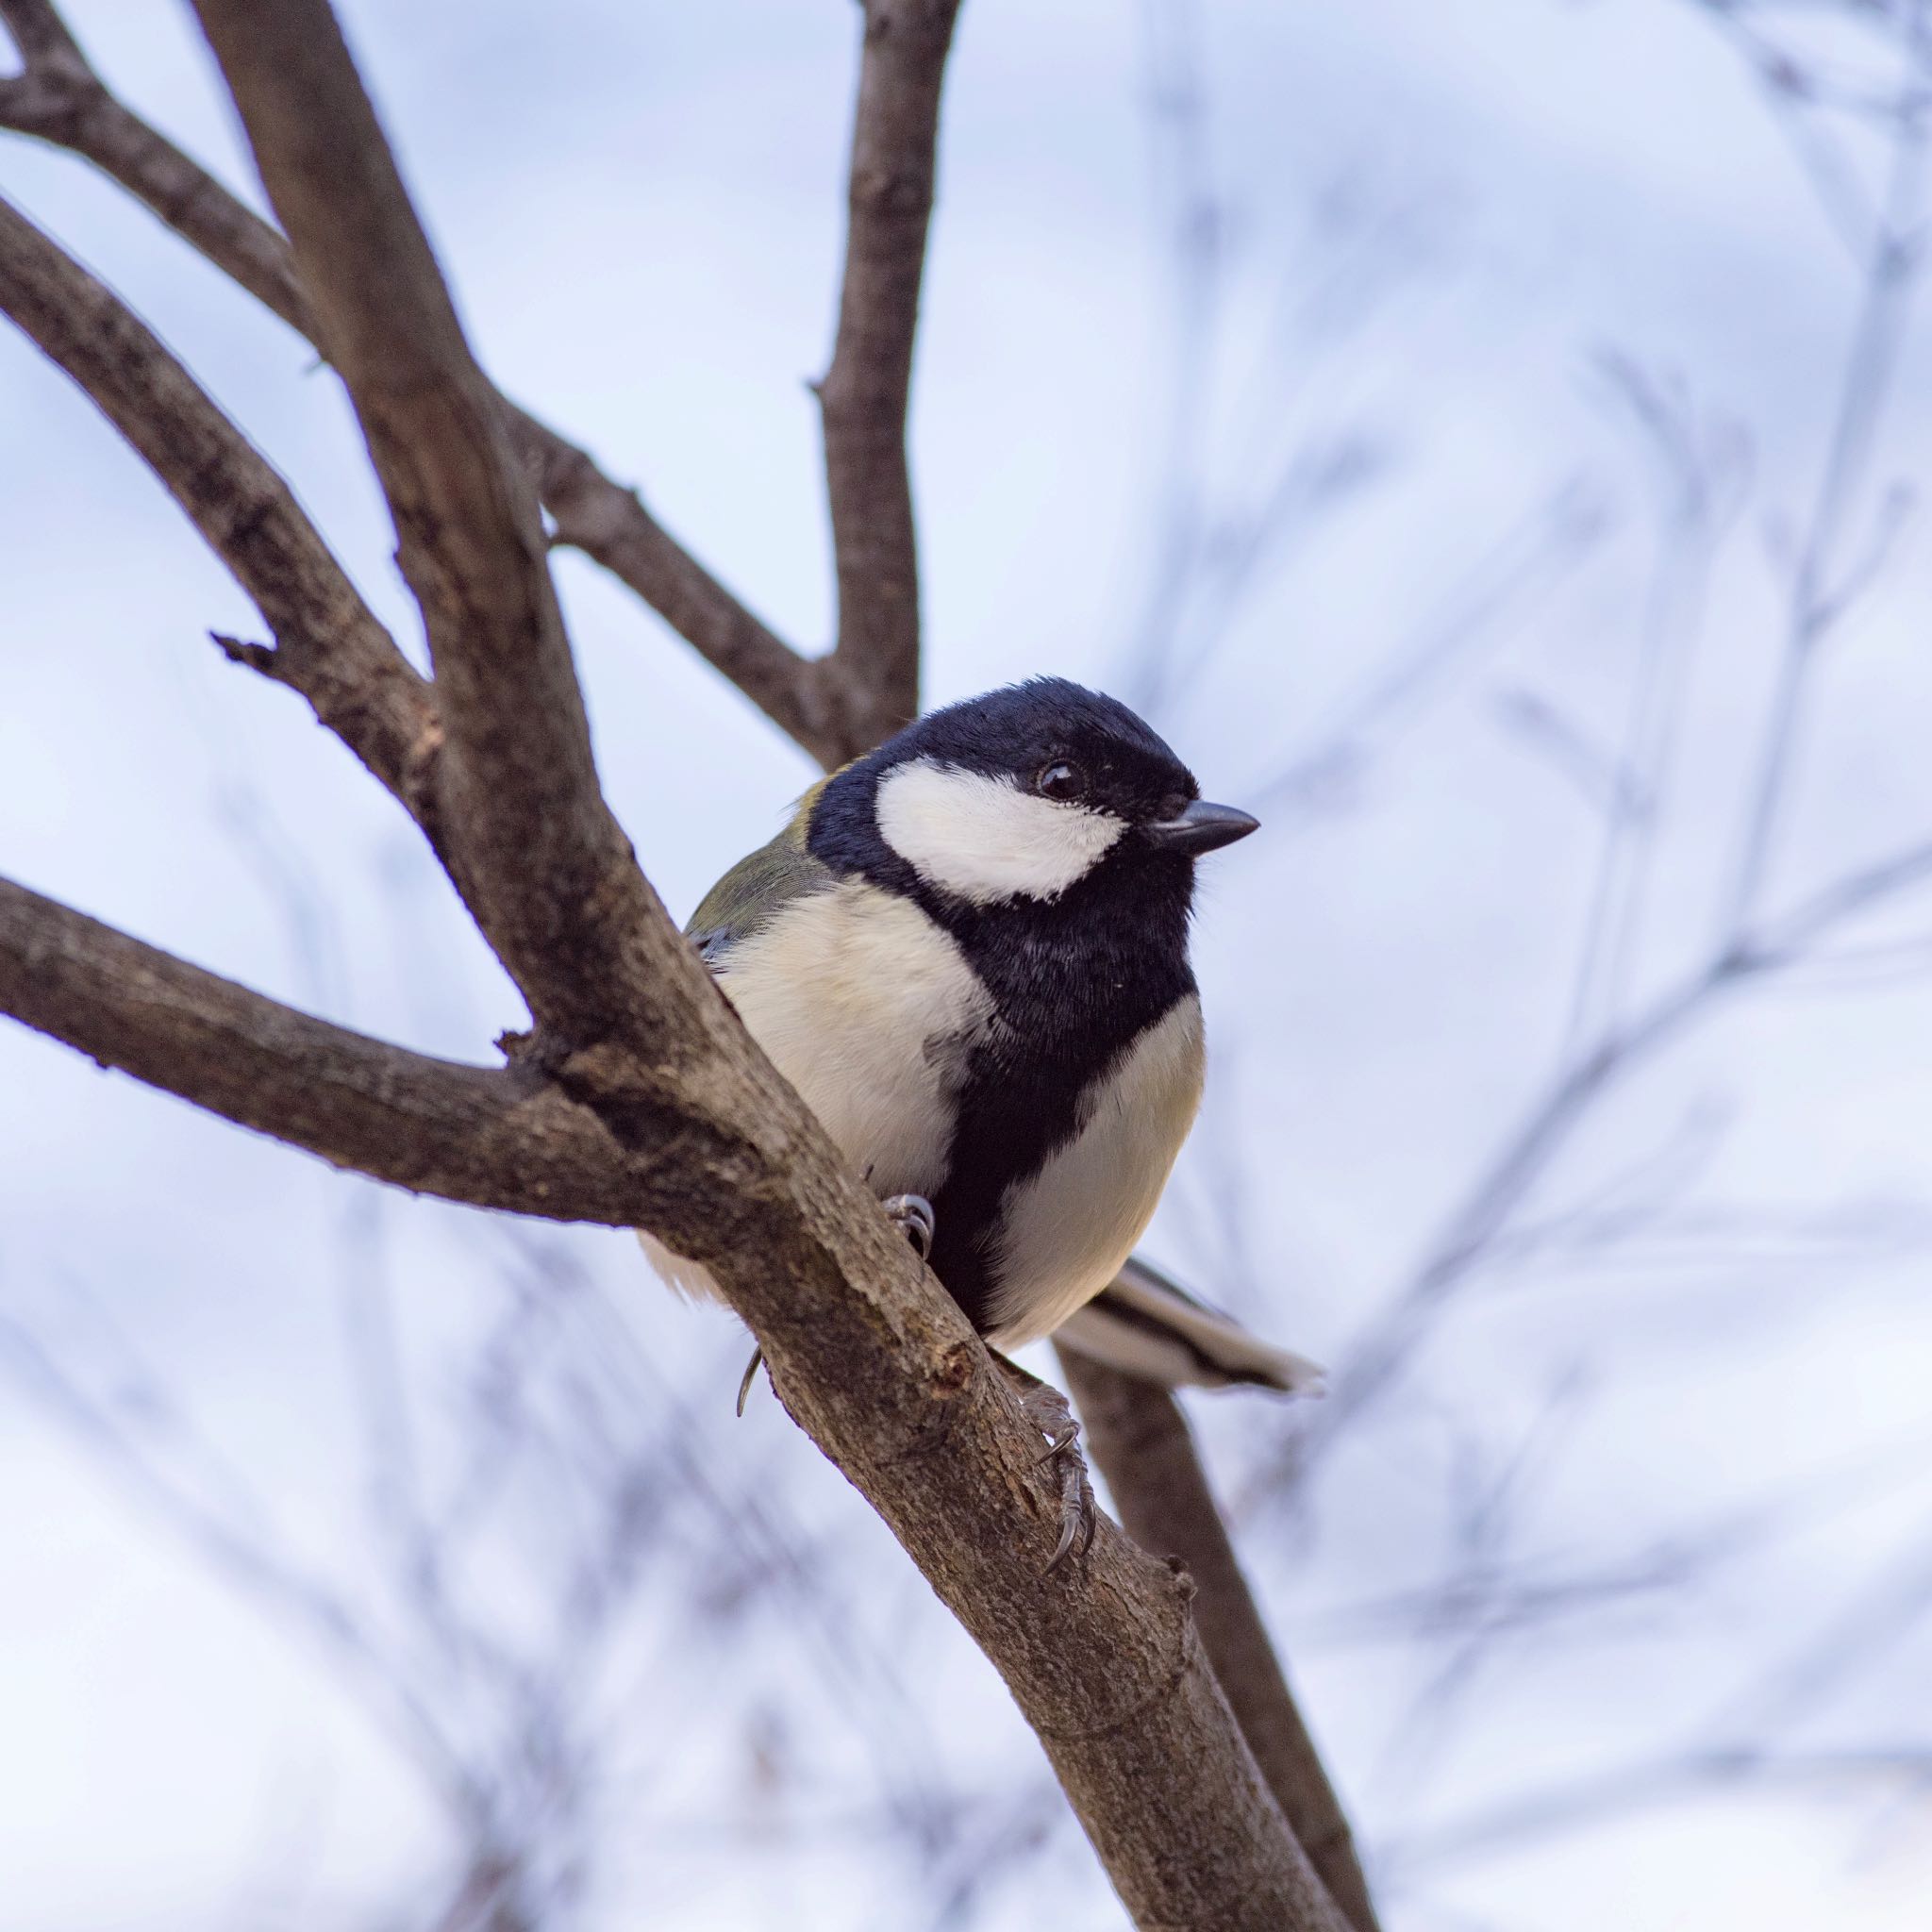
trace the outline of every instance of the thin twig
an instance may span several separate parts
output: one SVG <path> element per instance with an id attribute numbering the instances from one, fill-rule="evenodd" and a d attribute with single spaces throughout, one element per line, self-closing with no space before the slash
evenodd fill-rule
<path id="1" fill-rule="evenodd" d="M 1688 1795 L 1742 1786 L 1832 1790 L 1872 1782 L 1922 1793 L 1932 1789 L 1932 1750 L 1920 1741 L 1860 1748 L 1787 1751 L 1752 1747 L 1701 1749 L 1650 1758 L 1565 1783 L 1547 1783 L 1531 1793 L 1459 1818 L 1388 1847 L 1385 1857 L 1398 1882 L 1407 1883 L 1413 1872 L 1465 1863 L 1566 1832 L 1599 1825 L 1613 1816 L 1679 1804 Z"/>
<path id="2" fill-rule="evenodd" d="M 29 1386 L 75 1434 L 106 1457 L 181 1537 L 220 1573 L 293 1617 L 337 1663 L 355 1695 L 412 1754 L 454 1814 L 472 1821 L 482 1806 L 481 1787 L 438 1711 L 410 1685 L 368 1619 L 352 1600 L 263 1537 L 258 1526 L 238 1526 L 216 1507 L 167 1477 L 111 1413 L 75 1382 L 36 1335 L 11 1318 L 0 1314 L 0 1355 L 11 1355 Z"/>
<path id="3" fill-rule="evenodd" d="M 1449 1293 L 1491 1260 L 1511 1220 L 1607 1091 L 1623 1084 L 1726 996 L 1794 963 L 1833 928 L 1932 878 L 1932 843 L 1916 845 L 1847 875 L 1813 896 L 1790 914 L 1668 988 L 1543 1090 L 1479 1175 L 1388 1310 L 1355 1345 L 1334 1376 L 1329 1393 L 1309 1426 L 1286 1446 L 1263 1479 L 1301 1484 L 1344 1428 L 1382 1394 L 1422 1345 Z"/>
<path id="4" fill-rule="evenodd" d="M 1620 356 L 1606 356 L 1601 362 L 1617 394 L 1657 451 L 1664 473 L 1665 501 L 1618 769 L 1637 808 L 1607 815 L 1563 1051 L 1574 1055 L 1615 1027 L 1621 1017 L 1641 932 L 1650 874 L 1667 807 L 1676 730 L 1701 618 L 1705 591 L 1722 535 L 1740 498 L 1721 441 L 1710 448 L 1690 403 Z"/>

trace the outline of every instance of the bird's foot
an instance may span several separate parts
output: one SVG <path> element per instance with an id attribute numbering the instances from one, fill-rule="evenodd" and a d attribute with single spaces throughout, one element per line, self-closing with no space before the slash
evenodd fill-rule
<path id="1" fill-rule="evenodd" d="M 894 1224 L 912 1246 L 923 1262 L 930 1257 L 936 1228 L 934 1211 L 929 1201 L 916 1193 L 900 1193 L 883 1199 L 881 1205 Z"/>
<path id="2" fill-rule="evenodd" d="M 1083 1558 L 1091 1545 L 1097 1524 L 1097 1507 L 1079 1441 L 1081 1427 L 1062 1391 L 1024 1371 L 996 1352 L 993 1357 L 1018 1391 L 1026 1418 L 1045 1439 L 1047 1445 L 1038 1461 L 1054 1468 L 1059 1486 L 1060 1528 L 1058 1543 L 1042 1573 L 1051 1575 L 1070 1555 Z"/>

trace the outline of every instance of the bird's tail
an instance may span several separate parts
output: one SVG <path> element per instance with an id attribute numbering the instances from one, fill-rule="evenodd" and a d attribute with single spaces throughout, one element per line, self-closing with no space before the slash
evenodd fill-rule
<path id="1" fill-rule="evenodd" d="M 1130 1258 L 1111 1284 L 1056 1330 L 1055 1341 L 1118 1370 L 1170 1388 L 1258 1386 L 1291 1394 L 1323 1393 L 1324 1371 L 1309 1359 L 1261 1341 L 1228 1316 L 1201 1302 L 1137 1256 Z"/>

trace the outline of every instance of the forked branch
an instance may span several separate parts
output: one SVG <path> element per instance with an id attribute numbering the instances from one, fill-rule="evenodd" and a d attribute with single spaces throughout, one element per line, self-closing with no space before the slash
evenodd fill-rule
<path id="1" fill-rule="evenodd" d="M 634 1067 L 627 1093 L 614 1097 L 608 1055 L 586 1055 L 551 1076 L 529 1066 L 491 1073 L 410 1054 L 304 1016 L 13 885 L 0 881 L 0 1008 L 101 1060 L 238 1122 L 408 1188 L 522 1212 L 654 1228 L 710 1264 L 762 1342 L 787 1406 L 879 1510 L 1011 1686 L 1138 1924 L 1224 1926 L 1230 1932 L 1346 1932 L 1265 1790 L 1196 1639 L 1184 1583 L 1104 1525 L 1078 1587 L 1041 1576 L 1055 1509 L 1039 1478 L 1036 1442 L 957 1309 L 935 1290 L 783 1086 L 759 1094 L 756 1063 L 675 1072 Z M 1016 1537 L 1016 1505 L 1033 1513 L 1032 1532 Z M 717 1098 L 743 1096 L 722 1119 Z"/>
<path id="2" fill-rule="evenodd" d="M 347 386 L 396 526 L 401 568 L 425 616 L 445 736 L 437 794 L 463 896 L 554 1044 L 582 1046 L 614 1032 L 640 1045 L 652 1034 L 666 922 L 600 791 L 583 705 L 550 574 L 535 489 L 514 452 L 499 399 L 479 370 L 333 17 L 324 0 L 291 0 L 269 8 L 246 0 L 202 0 L 197 10 L 241 113 L 266 187 L 291 244 L 322 345 Z"/>
<path id="3" fill-rule="evenodd" d="M 499 402 L 478 373 L 330 13 L 319 0 L 203 0 L 201 10 L 288 234 L 314 326 L 356 403 L 430 637 L 443 747 L 435 763 L 435 798 L 458 883 L 539 1015 L 541 1051 L 505 1073 L 449 1067 L 304 1018 L 14 887 L 0 893 L 0 1005 L 63 1040 L 226 1115 L 388 1178 L 487 1205 L 651 1228 L 709 1269 L 758 1335 L 792 1412 L 866 1494 L 1005 1675 L 1139 1922 L 1338 1932 L 1338 1921 L 1262 1785 L 1195 1639 L 1185 1588 L 1167 1571 L 1104 1530 L 1078 1586 L 1041 1575 L 1057 1509 L 1033 1438 L 957 1309 L 926 1279 L 789 1089 L 756 1051 L 649 891 L 601 797 L 530 484 L 511 448 Z M 334 567 L 318 542 L 296 593 L 271 579 L 280 545 L 301 555 L 312 537 L 265 470 L 255 506 L 266 548 L 190 476 L 176 490 L 269 606 L 306 619 Z M 172 407 L 224 467 L 237 458 L 218 418 L 164 358 L 144 353 L 131 388 L 86 370 L 137 442 L 167 459 L 145 412 Z"/>

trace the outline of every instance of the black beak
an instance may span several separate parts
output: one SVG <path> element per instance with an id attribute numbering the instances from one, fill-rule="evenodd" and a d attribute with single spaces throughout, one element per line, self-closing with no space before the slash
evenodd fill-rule
<path id="1" fill-rule="evenodd" d="M 1257 829 L 1258 820 L 1236 808 L 1197 800 L 1190 803 L 1176 818 L 1148 824 L 1141 828 L 1147 841 L 1160 851 L 1196 856 L 1226 846 Z"/>

